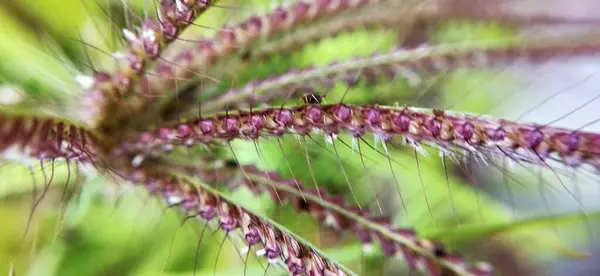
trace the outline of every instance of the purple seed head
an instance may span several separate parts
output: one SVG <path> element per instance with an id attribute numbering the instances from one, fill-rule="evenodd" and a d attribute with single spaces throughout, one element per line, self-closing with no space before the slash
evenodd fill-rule
<path id="1" fill-rule="evenodd" d="M 147 132 L 141 132 L 139 136 L 139 142 L 143 144 L 149 144 L 154 140 L 154 136 L 151 133 Z"/>
<path id="2" fill-rule="evenodd" d="M 300 2 L 294 7 L 294 11 L 296 16 L 296 18 L 303 18 L 307 13 L 310 8 L 310 6 L 308 3 L 304 2 Z"/>
<path id="3" fill-rule="evenodd" d="M 178 31 L 178 30 L 177 26 L 167 21 L 168 22 L 161 22 L 162 32 L 163 35 L 166 39 L 171 40 L 177 37 Z"/>
<path id="4" fill-rule="evenodd" d="M 211 1 L 209 0 L 199 0 L 196 2 L 196 6 L 197 5 L 202 8 L 207 8 L 211 5 Z"/>
<path id="5" fill-rule="evenodd" d="M 156 20 L 149 18 L 147 19 L 145 19 L 142 24 L 142 32 L 151 31 L 158 32 L 160 29 L 159 24 Z"/>
<path id="6" fill-rule="evenodd" d="M 315 123 L 322 123 L 323 121 L 323 113 L 320 107 L 316 106 L 309 106 L 306 111 L 306 117 L 311 121 Z"/>
<path id="7" fill-rule="evenodd" d="M 266 257 L 270 260 L 274 260 L 279 258 L 281 253 L 280 250 L 276 244 L 275 247 L 270 247 L 266 248 Z"/>
<path id="8" fill-rule="evenodd" d="M 567 134 L 560 134 L 555 137 L 555 140 L 558 148 L 557 151 L 564 154 L 568 154 L 578 149 L 579 146 L 581 141 L 580 137 L 575 133 L 569 133 Z"/>
<path id="9" fill-rule="evenodd" d="M 173 133 L 171 129 L 169 128 L 160 128 L 158 132 L 159 132 L 158 135 L 159 138 L 165 141 L 170 141 L 173 137 Z"/>
<path id="10" fill-rule="evenodd" d="M 497 128 L 492 130 L 487 131 L 487 134 L 490 140 L 491 139 L 493 141 L 502 141 L 505 139 L 506 135 L 507 134 L 505 129 L 501 126 Z"/>
<path id="11" fill-rule="evenodd" d="M 276 121 L 283 126 L 288 126 L 292 124 L 293 119 L 293 115 L 291 111 L 289 110 L 285 110 L 285 109 L 277 112 L 277 114 Z"/>
<path id="12" fill-rule="evenodd" d="M 193 197 L 187 196 L 184 200 L 182 204 L 182 208 L 187 212 L 189 213 L 190 212 L 197 208 L 199 206 L 199 202 L 197 198 L 198 197 Z"/>
<path id="13" fill-rule="evenodd" d="M 248 20 L 246 24 L 247 26 L 247 31 L 251 33 L 258 32 L 262 27 L 262 22 L 261 18 L 257 16 L 254 16 L 249 19 Z"/>
<path id="14" fill-rule="evenodd" d="M 110 82 L 112 81 L 112 78 L 110 74 L 106 72 L 99 72 L 95 73 L 95 80 L 96 84 L 100 84 Z"/>
<path id="15" fill-rule="evenodd" d="M 120 91 L 123 91 L 128 90 L 131 84 L 131 78 L 123 74 L 117 74 L 113 76 L 113 80 L 115 85 Z"/>
<path id="16" fill-rule="evenodd" d="M 351 120 L 352 112 L 351 108 L 345 105 L 341 104 L 339 105 L 334 107 L 333 109 L 333 113 L 336 119 L 342 122 L 346 123 L 350 121 Z"/>
<path id="17" fill-rule="evenodd" d="M 146 185 L 145 186 L 147 190 L 148 190 L 150 194 L 156 194 L 160 189 L 160 181 L 155 179 L 151 179 L 153 180 L 149 180 L 145 181 Z M 139 180 L 140 183 L 143 180 Z M 135 178 L 132 179 L 135 180 Z M 142 178 L 144 177 L 143 175 Z"/>
<path id="18" fill-rule="evenodd" d="M 288 16 L 288 11 L 282 8 L 277 8 L 271 17 L 272 26 L 276 29 L 280 27 L 280 24 L 286 20 Z"/>
<path id="19" fill-rule="evenodd" d="M 467 122 L 463 124 L 458 126 L 456 130 L 460 137 L 462 137 L 462 139 L 466 141 L 470 141 L 472 138 L 475 132 L 475 128 L 473 124 L 471 122 Z"/>
<path id="20" fill-rule="evenodd" d="M 205 205 L 206 206 L 202 206 L 199 213 L 200 217 L 201 217 L 207 221 L 209 221 L 213 219 L 216 215 L 216 211 L 214 207 Z"/>
<path id="21" fill-rule="evenodd" d="M 383 251 L 386 256 L 390 257 L 395 255 L 398 249 L 397 244 L 392 241 L 385 238 L 380 237 L 380 244 Z"/>
<path id="22" fill-rule="evenodd" d="M 248 244 L 249 245 L 251 246 L 256 244 L 260 241 L 260 237 L 258 229 L 254 225 L 250 225 L 249 224 L 248 229 L 244 234 L 244 237 Z"/>
<path id="23" fill-rule="evenodd" d="M 180 124 L 177 130 L 177 136 L 182 139 L 184 139 L 189 138 L 192 134 L 192 130 L 190 126 L 182 124 L 181 126 Z"/>
<path id="24" fill-rule="evenodd" d="M 306 266 L 305 262 L 298 258 L 289 258 L 286 262 L 288 266 L 289 272 L 293 275 L 302 275 L 304 274 L 306 270 Z"/>
<path id="25" fill-rule="evenodd" d="M 151 58 L 155 58 L 159 55 L 160 51 L 160 45 L 158 42 L 154 41 L 144 41 L 143 44 L 145 54 Z"/>
<path id="26" fill-rule="evenodd" d="M 363 116 L 367 124 L 371 126 L 379 126 L 381 123 L 381 114 L 378 109 L 370 108 L 366 108 L 363 112 Z"/>
<path id="27" fill-rule="evenodd" d="M 368 244 L 372 243 L 373 239 L 371 233 L 366 229 L 362 227 L 356 226 L 353 229 L 354 232 L 362 243 L 364 244 Z"/>
<path id="28" fill-rule="evenodd" d="M 178 11 L 176 16 L 177 16 L 178 23 L 179 22 L 184 25 L 188 25 L 188 24 L 192 23 L 192 22 L 194 18 L 194 14 L 193 10 L 187 9 L 189 10 L 179 11 Z M 188 7 L 184 5 L 182 5 L 185 7 Z"/>
<path id="29" fill-rule="evenodd" d="M 532 130 L 526 129 L 528 130 L 523 130 L 521 131 L 522 135 L 523 143 L 524 141 L 526 147 L 531 149 L 535 149 L 536 148 L 543 142 L 544 138 L 544 134 L 538 129 L 530 129 Z"/>
<path id="30" fill-rule="evenodd" d="M 215 52 L 214 44 L 210 41 L 202 41 L 197 43 L 199 51 L 201 52 L 207 63 L 210 63 L 213 56 Z"/>
<path id="31" fill-rule="evenodd" d="M 229 232 L 236 229 L 238 226 L 239 225 L 238 222 L 233 216 L 229 215 L 222 215 L 220 221 L 220 226 L 224 231 Z"/>
<path id="32" fill-rule="evenodd" d="M 235 134 L 239 133 L 240 127 L 241 126 L 240 122 L 237 118 L 227 117 L 229 118 L 225 118 L 223 122 L 223 128 L 227 133 L 231 134 Z"/>
<path id="33" fill-rule="evenodd" d="M 139 56 L 135 55 L 130 55 L 127 57 L 128 63 L 129 61 L 129 66 L 134 72 L 139 73 L 141 72 L 144 66 L 144 62 Z"/>
<path id="34" fill-rule="evenodd" d="M 396 127 L 402 132 L 407 132 L 409 129 L 411 121 L 410 117 L 403 112 L 403 113 L 393 115 L 392 121 L 395 127 Z"/>
<path id="35" fill-rule="evenodd" d="M 173 68 L 170 64 L 164 63 L 159 63 L 161 64 L 157 64 L 157 74 L 162 77 L 167 78 L 168 78 L 174 74 L 173 69 Z"/>
<path id="36" fill-rule="evenodd" d="M 263 117 L 258 115 L 252 115 L 248 120 L 248 124 L 253 127 L 257 129 L 259 129 L 263 127 L 265 122 Z"/>
<path id="37" fill-rule="evenodd" d="M 428 120 L 425 122 L 425 126 L 426 128 L 430 133 L 433 137 L 439 137 L 442 127 L 442 122 L 437 119 L 433 118 L 433 119 Z"/>
<path id="38" fill-rule="evenodd" d="M 171 21 L 174 21 L 176 13 L 176 9 L 174 1 L 170 0 L 162 0 L 160 4 L 160 12 L 161 10 L 163 16 L 167 18 Z"/>
<path id="39" fill-rule="evenodd" d="M 201 120 L 198 125 L 203 134 L 210 134 L 214 132 L 215 128 L 213 121 L 209 120 Z"/>
<path id="40" fill-rule="evenodd" d="M 233 45 L 236 43 L 236 37 L 234 32 L 230 29 L 225 29 L 219 32 L 219 39 L 220 43 L 221 43 L 228 46 Z"/>
<path id="41" fill-rule="evenodd" d="M 319 8 L 320 10 L 325 9 L 328 7 L 331 1 L 332 0 L 321 0 L 317 1 L 319 2 Z"/>
<path id="42" fill-rule="evenodd" d="M 360 75 L 358 74 L 346 74 L 344 77 L 344 79 L 346 83 L 349 87 L 352 87 L 359 83 L 360 78 Z"/>

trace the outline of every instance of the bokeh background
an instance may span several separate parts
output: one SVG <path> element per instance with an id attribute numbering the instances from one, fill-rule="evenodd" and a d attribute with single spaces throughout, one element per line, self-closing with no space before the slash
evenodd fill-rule
<path id="1" fill-rule="evenodd" d="M 413 227 L 424 237 L 439 239 L 471 260 L 485 260 L 494 264 L 502 275 L 597 275 L 600 231 L 598 225 L 600 186 L 596 172 L 559 169 L 557 175 L 551 170 L 530 166 L 495 167 L 472 158 L 453 162 L 446 158 L 447 174 L 436 150 L 430 149 L 416 161 L 411 148 L 399 146 L 389 148 L 394 161 L 392 166 L 406 200 L 408 216 L 402 211 L 389 165 L 381 144 L 377 151 L 362 146 L 369 174 L 365 174 L 360 158 L 348 147 L 338 143 L 337 156 L 321 136 L 307 142 L 312 167 L 308 168 L 303 150 L 295 137 L 282 138 L 283 154 L 276 140 L 260 140 L 256 147 L 252 142 L 235 142 L 233 148 L 241 163 L 252 163 L 288 177 L 294 176 L 311 186 L 313 170 L 318 185 L 353 202 L 344 175 L 348 176 L 360 202 L 376 211 L 376 197 L 385 215 L 394 217 L 395 226 Z M 54 165 L 0 163 L 0 273 L 8 273 L 12 266 L 15 275 L 195 275 L 243 275 L 245 266 L 239 238 L 231 236 L 224 240 L 224 234 L 209 227 L 196 254 L 203 223 L 191 220 L 181 225 L 182 217 L 131 184 L 100 175 L 76 173 L 75 165 L 57 161 Z M 76 73 L 91 73 L 91 68 L 111 68 L 113 61 L 109 54 L 122 47 L 120 29 L 138 24 L 141 18 L 153 13 L 154 2 L 145 0 L 120 1 L 116 0 L 10 0 L 0 3 L 0 104 L 58 113 L 77 106 L 75 99 L 80 90 L 72 79 Z M 351 88 L 339 85 L 327 93 L 326 102 L 335 103 L 349 89 L 345 102 L 356 103 L 403 104 L 486 114 L 526 122 L 546 123 L 575 110 L 555 125 L 576 128 L 597 119 L 600 104 L 593 101 L 600 91 L 600 78 L 594 75 L 600 68 L 596 55 L 532 65 L 521 63 L 492 70 L 459 70 L 426 77 L 423 84 L 414 90 L 402 78 L 372 86 L 363 83 Z M 378 248 L 360 246 L 351 233 L 337 234 L 319 225 L 307 214 L 300 214 L 287 205 L 278 206 L 267 196 L 255 197 L 245 187 L 232 191 L 220 188 L 246 206 L 285 225 L 361 275 L 409 275 L 405 266 L 399 258 L 384 258 Z M 361 30 L 312 44 L 293 54 L 276 56 L 257 62 L 221 81 L 220 91 L 296 67 L 326 64 L 333 61 L 393 49 L 402 38 L 397 30 Z M 433 26 L 429 43 L 440 43 L 510 38 L 530 34 L 560 35 L 574 30 L 529 28 L 517 30 L 489 22 L 451 21 Z M 192 26 L 184 36 L 213 35 L 214 29 L 226 22 L 235 22 L 249 15 L 263 13 L 276 5 L 273 1 L 224 1 L 196 23 L 204 27 Z M 529 12 L 541 11 L 572 16 L 597 16 L 594 1 L 536 1 L 510 1 L 511 7 Z M 263 275 L 266 264 L 251 257 L 247 263 L 248 275 Z M 49 178 L 53 180 L 28 224 L 34 198 L 38 198 Z M 282 269 L 270 266 L 267 275 L 286 275 Z M 218 153 L 224 157 L 232 157 L 226 147 Z M 590 125 L 585 130 L 600 130 L 600 126 Z M 421 180 L 431 208 L 426 205 Z M 290 99 L 287 103 L 298 104 L 301 99 Z M 575 200 L 562 184 L 576 195 Z M 352 139 L 341 136 L 349 145 Z M 580 204 L 586 208 L 582 217 Z"/>

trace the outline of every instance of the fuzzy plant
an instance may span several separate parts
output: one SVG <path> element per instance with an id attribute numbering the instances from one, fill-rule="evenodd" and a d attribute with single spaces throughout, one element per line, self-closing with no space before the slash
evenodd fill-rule
<path id="1" fill-rule="evenodd" d="M 566 259 L 598 257 L 581 252 L 581 245 L 590 250 L 598 237 L 598 219 L 597 188 L 600 165 L 600 133 L 593 128 L 598 119 L 594 103 L 598 87 L 584 84 L 592 78 L 569 80 L 567 88 L 553 82 L 568 75 L 548 76 L 547 64 L 568 68 L 572 63 L 597 64 L 600 50 L 600 13 L 595 2 L 462 0 L 301 0 L 287 1 L 149 0 L 63 1 L 16 1 L 0 4 L 0 133 L 0 175 L 2 203 L 18 197 L 22 203 L 2 211 L 2 225 L 18 225 L 18 236 L 3 226 L 1 269 L 11 267 L 9 275 L 193 275 L 473 275 L 544 275 Z M 163 235 L 161 226 L 190 230 L 174 247 L 175 234 Z M 132 201 L 141 204 L 131 219 L 118 214 L 131 212 Z M 559 97 L 563 101 L 549 110 L 543 106 Z M 549 85 L 536 90 L 528 86 L 537 80 Z M 91 207 L 109 199 L 116 200 L 103 209 Z M 128 223 L 131 234 L 123 238 L 121 223 Z M 49 231 L 40 217 L 53 217 Z M 580 112 L 583 119 L 560 124 Z M 105 248 L 102 255 L 83 241 Z M 526 117 L 535 111 L 542 114 L 535 121 Z M 583 99 L 583 104 L 568 104 L 574 98 Z M 150 220 L 155 226 L 139 227 Z"/>

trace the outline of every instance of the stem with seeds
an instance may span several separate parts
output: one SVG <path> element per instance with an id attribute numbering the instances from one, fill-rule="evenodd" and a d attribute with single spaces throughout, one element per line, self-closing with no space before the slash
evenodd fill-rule
<path id="1" fill-rule="evenodd" d="M 114 153 L 118 155 L 125 153 L 139 153 L 146 154 L 161 148 L 170 148 L 174 145 L 208 144 L 236 139 L 248 139 L 253 140 L 263 137 L 277 137 L 287 134 L 308 136 L 315 131 L 321 131 L 327 136 L 333 137 L 339 133 L 345 132 L 357 138 L 371 133 L 384 142 L 399 138 L 415 146 L 425 143 L 445 150 L 464 151 L 479 154 L 491 154 L 497 156 L 507 156 L 516 161 L 547 166 L 548 161 L 556 161 L 572 167 L 588 164 L 600 170 L 600 134 L 554 127 L 520 123 L 502 120 L 494 120 L 472 115 L 455 112 L 414 108 L 398 108 L 378 106 L 358 106 L 342 104 L 322 105 L 313 105 L 293 107 L 271 108 L 219 115 L 173 125 L 164 125 L 157 129 L 141 133 L 131 141 L 123 144 Z"/>
<path id="2" fill-rule="evenodd" d="M 292 275 L 355 275 L 351 271 L 341 265 L 336 263 L 327 257 L 320 251 L 306 241 L 289 232 L 282 226 L 266 218 L 256 215 L 239 204 L 233 201 L 213 188 L 185 174 L 169 173 L 167 168 L 165 175 L 150 173 L 150 171 L 165 170 L 159 167 L 153 168 L 138 169 L 134 171 L 121 171 L 120 175 L 129 180 L 142 185 L 152 194 L 161 198 L 170 206 L 178 206 L 185 215 L 191 217 L 196 217 L 207 222 L 218 219 L 219 228 L 226 233 L 233 231 L 241 230 L 244 241 L 250 247 L 260 245 L 264 246 L 257 254 L 266 257 L 270 264 L 281 261 Z"/>
<path id="3" fill-rule="evenodd" d="M 454 275 L 491 275 L 490 267 L 482 263 L 478 263 L 472 266 L 467 266 L 462 257 L 454 254 L 449 255 L 440 243 L 418 238 L 415 232 L 411 229 L 395 229 L 391 227 L 391 220 L 387 217 L 371 217 L 369 210 L 365 208 L 360 209 L 347 203 L 343 197 L 329 195 L 326 191 L 308 188 L 301 183 L 299 185 L 293 184 L 298 180 L 292 179 L 284 179 L 274 172 L 264 172 L 252 165 L 243 165 L 244 177 L 236 173 L 240 168 L 227 166 L 219 168 L 207 165 L 204 160 L 201 165 L 190 164 L 189 160 L 170 159 L 170 164 L 180 164 L 187 171 L 211 182 L 217 179 L 224 182 L 231 188 L 237 187 L 241 184 L 247 186 L 254 192 L 268 192 L 273 200 L 278 203 L 275 194 L 288 201 L 300 212 L 310 212 L 320 223 L 337 231 L 349 230 L 353 232 L 363 244 L 371 244 L 376 236 L 386 256 L 399 256 L 406 262 L 412 270 L 420 270 L 431 275 L 441 275 L 442 271 L 450 272 Z"/>
<path id="4" fill-rule="evenodd" d="M 36 161 L 41 160 L 45 161 L 63 158 L 67 160 L 75 160 L 81 162 L 94 162 L 100 147 L 98 136 L 93 132 L 83 126 L 59 118 L 35 116 L 26 114 L 3 112 L 0 115 L 0 157 L 3 159 L 29 163 L 32 159 Z"/>
<path id="5" fill-rule="evenodd" d="M 136 86 L 140 76 L 146 73 L 147 64 L 161 56 L 167 47 L 176 40 L 182 31 L 201 15 L 220 0 L 161 0 L 156 11 L 158 19 L 148 18 L 144 20 L 138 32 L 127 29 L 121 30 L 127 43 L 126 51 L 118 52 L 113 55 L 118 61 L 116 70 L 110 73 L 106 72 L 96 72 L 93 77 L 86 77 L 80 76 L 76 78 L 86 92 L 82 99 L 85 111 L 81 114 L 85 116 L 84 121 L 91 125 L 95 125 L 114 116 L 103 116 L 119 111 L 123 101 L 133 93 L 132 87 Z"/>
<path id="6" fill-rule="evenodd" d="M 194 43 L 192 48 L 174 42 L 161 61 L 156 62 L 150 71 L 155 72 L 155 75 L 147 76 L 134 86 L 127 86 L 132 97 L 121 99 L 117 110 L 105 110 L 113 115 L 104 117 L 98 124 L 100 128 L 109 134 L 127 125 L 132 115 L 153 105 L 157 97 L 169 99 L 178 93 L 175 88 L 179 80 L 193 81 L 194 77 L 203 76 L 211 66 L 221 59 L 231 57 L 236 50 L 248 47 L 261 40 L 271 39 L 275 35 L 292 29 L 303 24 L 311 23 L 316 20 L 338 15 L 343 12 L 361 8 L 386 0 L 347 0 L 331 1 L 301 0 L 286 8 L 279 8 L 269 14 L 262 16 L 254 16 L 235 26 L 222 28 L 214 39 L 204 39 Z"/>

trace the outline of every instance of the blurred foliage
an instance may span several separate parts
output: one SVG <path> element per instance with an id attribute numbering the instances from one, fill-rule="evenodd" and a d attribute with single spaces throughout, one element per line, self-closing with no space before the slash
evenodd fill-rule
<path id="1" fill-rule="evenodd" d="M 27 237 L 23 239 L 35 192 L 39 198 L 45 178 L 37 164 L 32 165 L 33 170 L 14 164 L 0 164 L 0 273 L 7 271 L 10 264 L 14 264 L 17 275 L 193 275 L 196 266 L 198 275 L 242 275 L 245 256 L 229 240 L 220 248 L 224 233 L 205 230 L 197 259 L 195 254 L 203 224 L 192 220 L 181 226 L 181 216 L 139 190 L 122 183 L 114 184 L 101 175 L 87 180 L 68 173 L 65 163 L 56 163 L 52 184 L 32 220 Z M 525 266 L 535 265 L 535 259 L 555 254 L 574 257 L 580 255 L 570 247 L 571 242 L 549 230 L 565 223 L 582 220 L 579 216 L 544 218 L 514 222 L 511 208 L 452 173 L 446 175 L 436 149 L 427 149 L 428 158 L 420 155 L 417 163 L 412 148 L 402 147 L 385 149 L 374 141 L 375 150 L 363 144 L 362 149 L 369 172 L 366 176 L 360 158 L 347 145 L 354 144 L 351 137 L 341 136 L 335 145 L 342 164 L 360 202 L 371 202 L 370 208 L 378 212 L 371 199 L 378 198 L 386 213 L 395 214 L 397 225 L 414 227 L 425 237 L 436 237 L 469 256 L 486 257 L 486 251 L 476 251 L 469 245 L 483 239 L 503 242 Z M 118 1 L 109 2 L 110 8 L 99 8 L 107 3 L 83 0 L 20 0 L 0 3 L 0 81 L 19 85 L 34 98 L 67 100 L 78 91 L 71 78 L 75 71 L 88 71 L 87 66 L 110 68 L 111 58 L 104 53 L 85 46 L 81 41 L 110 53 L 119 48 L 117 38 L 121 30 L 112 21 L 125 24 L 129 17 L 133 23 L 140 20 L 136 17 L 123 16 L 123 12 L 144 14 L 151 4 L 143 0 L 131 1 L 126 8 Z M 413 103 L 415 96 L 427 93 L 418 103 L 424 106 L 444 107 L 456 101 L 455 110 L 485 113 L 496 104 L 495 98 L 483 93 L 473 93 L 473 97 L 463 98 L 465 90 L 492 91 L 499 94 L 510 90 L 510 77 L 483 70 L 476 72 L 457 72 L 432 79 L 433 86 L 424 86 L 421 91 L 411 91 L 403 80 L 371 87 L 358 85 L 344 100 L 353 103 Z M 323 229 L 308 214 L 298 214 L 290 206 L 278 207 L 265 195 L 257 198 L 243 188 L 229 194 L 255 211 L 272 218 L 325 250 L 328 254 L 361 274 L 376 275 L 397 273 L 406 269 L 397 259 L 386 260 L 376 248 L 368 250 L 356 244 L 351 234 L 338 235 Z M 292 55 L 274 57 L 236 75 L 235 79 L 222 81 L 222 90 L 229 88 L 232 82 L 239 84 L 298 67 L 326 64 L 333 61 L 393 49 L 396 41 L 396 33 L 389 31 L 359 31 L 311 45 Z M 304 150 L 292 136 L 281 139 L 284 155 L 277 140 L 260 140 L 256 147 L 250 142 L 237 142 L 232 145 L 241 163 L 251 162 L 270 170 L 278 170 L 283 176 L 300 178 L 306 185 L 313 185 Z M 325 140 L 306 140 L 312 170 L 318 184 L 333 193 L 345 194 L 348 201 L 354 202 L 332 148 Z M 443 42 L 509 37 L 515 32 L 492 24 L 473 25 L 462 22 L 453 22 L 440 27 L 433 40 Z M 229 18 L 248 16 L 248 12 L 223 8 L 212 11 L 198 24 L 216 27 Z M 247 264 L 248 275 L 262 275 L 265 264 L 250 258 Z M 261 11 L 271 6 L 271 1 L 255 1 L 243 5 L 245 10 Z M 346 92 L 346 87 L 338 86 L 327 94 L 326 101 L 334 102 Z M 407 205 L 407 215 L 400 211 L 401 204 L 395 197 L 398 183 Z M 394 160 L 392 164 L 397 183 L 392 176 L 384 151 L 389 151 Z M 580 237 L 581 228 L 569 228 L 572 237 Z M 449 158 L 445 159 L 450 171 L 458 169 Z M 191 32 L 212 33 L 210 29 L 192 28 Z M 47 178 L 53 173 L 47 163 L 43 168 Z M 60 203 L 64 188 L 69 204 Z M 269 275 L 283 274 L 281 270 L 269 269 Z M 425 187 L 429 209 L 421 184 Z M 226 239 L 240 240 L 232 235 Z M 455 227 L 457 222 L 466 227 Z M 590 213 L 588 219 L 598 216 Z"/>

